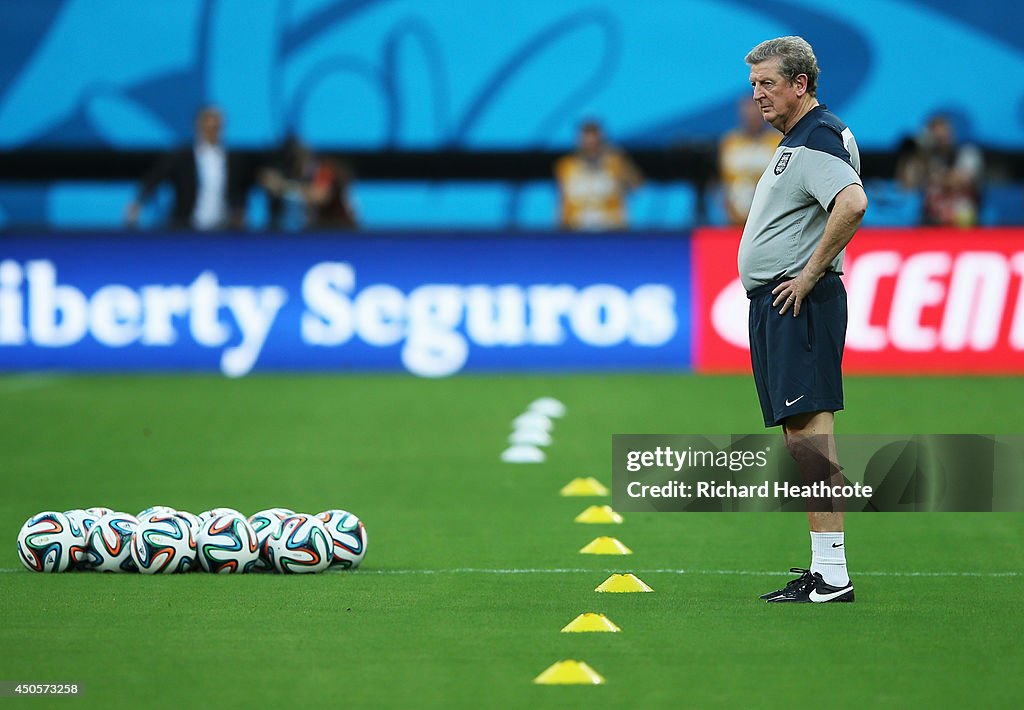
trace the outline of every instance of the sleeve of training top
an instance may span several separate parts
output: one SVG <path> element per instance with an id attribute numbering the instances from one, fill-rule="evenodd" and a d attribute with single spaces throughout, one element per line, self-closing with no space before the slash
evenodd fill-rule
<path id="1" fill-rule="evenodd" d="M 834 199 L 841 190 L 852 184 L 863 185 L 862 181 L 852 164 L 850 154 L 844 144 L 843 136 L 830 126 L 820 125 L 810 133 L 806 146 L 805 164 L 802 173 L 804 190 L 818 201 L 824 209 L 831 210 Z"/>

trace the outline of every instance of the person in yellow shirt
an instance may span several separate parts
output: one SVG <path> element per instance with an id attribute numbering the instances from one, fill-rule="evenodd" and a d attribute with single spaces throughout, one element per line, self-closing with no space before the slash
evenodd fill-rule
<path id="1" fill-rule="evenodd" d="M 560 210 L 559 225 L 562 229 L 596 231 L 625 228 L 628 223 L 626 205 L 626 196 L 643 182 L 642 175 L 623 152 L 606 143 L 601 125 L 595 121 L 586 121 L 580 126 L 577 152 L 560 158 L 555 164 L 554 173 L 558 185 Z"/>
<path id="2" fill-rule="evenodd" d="M 774 154 L 782 136 L 765 122 L 758 105 L 745 96 L 739 103 L 739 127 L 725 134 L 719 142 L 719 171 L 722 183 L 722 193 L 729 222 L 734 225 L 744 225 L 757 183 Z"/>

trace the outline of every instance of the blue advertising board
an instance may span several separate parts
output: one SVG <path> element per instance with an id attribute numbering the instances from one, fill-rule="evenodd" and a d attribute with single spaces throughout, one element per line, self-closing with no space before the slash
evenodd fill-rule
<path id="1" fill-rule="evenodd" d="M 592 236 L 560 234 L 515 235 L 410 233 L 320 236 L 221 234 L 101 235 L 11 235 L 0 239 L 0 369 L 8 371 L 54 369 L 74 371 L 209 370 L 236 377 L 264 370 L 323 371 L 405 370 L 420 376 L 437 377 L 464 371 L 528 371 L 686 369 L 690 366 L 691 295 L 689 237 L 682 235 L 636 233 Z"/>

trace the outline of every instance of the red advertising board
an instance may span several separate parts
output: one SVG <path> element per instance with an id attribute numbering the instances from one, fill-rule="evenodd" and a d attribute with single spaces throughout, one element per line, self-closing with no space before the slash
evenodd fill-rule
<path id="1" fill-rule="evenodd" d="M 844 368 L 847 373 L 1024 373 L 1024 229 L 866 229 L 859 232 L 847 249 L 843 278 L 848 292 L 849 320 Z M 737 276 L 736 253 L 741 232 L 733 229 L 703 229 L 695 231 L 693 243 L 694 297 L 694 365 L 698 372 L 747 372 L 750 367 L 747 340 L 747 299 Z"/>

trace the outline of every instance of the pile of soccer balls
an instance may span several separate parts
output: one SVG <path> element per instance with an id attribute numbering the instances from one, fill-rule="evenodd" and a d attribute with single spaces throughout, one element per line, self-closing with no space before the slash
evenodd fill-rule
<path id="1" fill-rule="evenodd" d="M 155 506 L 132 515 L 101 507 L 60 512 L 44 511 L 27 520 L 18 535 L 18 554 L 24 566 L 35 572 L 62 572 L 68 570 L 91 570 L 107 572 L 175 573 L 199 570 L 214 573 L 242 573 L 273 570 L 279 573 L 314 573 L 333 567 L 350 570 L 359 566 L 367 550 L 366 528 L 358 517 L 344 510 L 330 509 L 315 516 L 282 508 L 265 509 L 247 517 L 232 508 L 215 508 L 198 515 L 164 506 Z"/>

